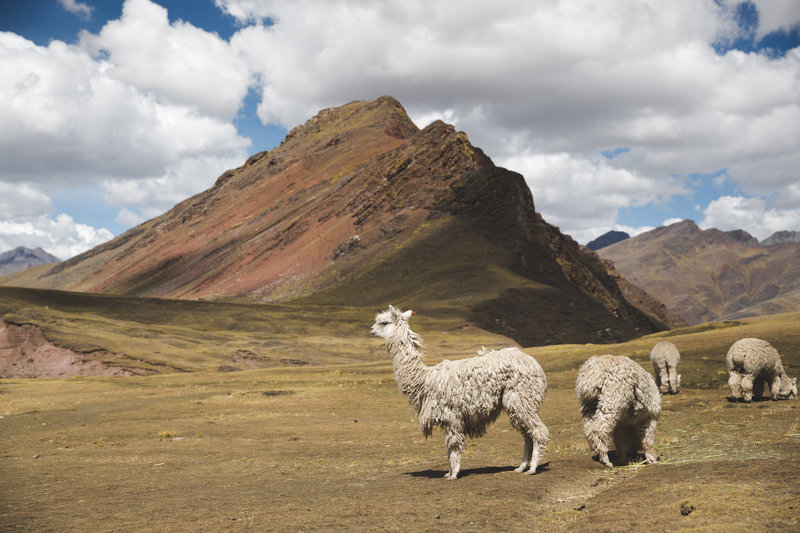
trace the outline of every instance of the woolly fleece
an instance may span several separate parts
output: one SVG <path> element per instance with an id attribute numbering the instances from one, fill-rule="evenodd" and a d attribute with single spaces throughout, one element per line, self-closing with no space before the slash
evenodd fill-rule
<path id="1" fill-rule="evenodd" d="M 600 355 L 589 358 L 579 370 L 576 382 L 576 394 L 583 421 L 584 430 L 589 446 L 603 464 L 612 467 L 608 454 L 612 441 L 616 452 L 616 462 L 627 465 L 629 452 L 641 446 L 648 462 L 653 464 L 657 460 L 654 446 L 655 430 L 661 407 L 661 396 L 652 376 L 630 358 L 624 356 Z"/>
<path id="2" fill-rule="evenodd" d="M 785 399 L 794 399 L 797 395 L 797 389 L 796 378 L 789 378 L 784 370 L 778 351 L 766 341 L 755 338 L 745 338 L 737 341 L 731 346 L 726 355 L 726 367 L 729 374 L 729 384 L 732 400 L 742 400 L 749 403 L 754 397 L 761 397 L 764 391 L 769 390 L 772 400 Z"/>
<path id="3" fill-rule="evenodd" d="M 541 448 L 549 441 L 548 429 L 539 417 L 538 411 L 545 395 L 547 386 L 544 371 L 535 359 L 516 348 L 489 351 L 475 357 L 456 361 L 444 361 L 434 366 L 427 366 L 423 363 L 422 342 L 420 337 L 410 329 L 408 322 L 412 311 L 402 312 L 390 305 L 389 310 L 378 314 L 371 330 L 372 334 L 385 339 L 387 351 L 392 358 L 394 371 L 399 388 L 418 417 L 422 433 L 428 438 L 436 426 L 444 430 L 450 468 L 445 478 L 456 479 L 460 470 L 460 457 L 465 447 L 467 437 L 479 437 L 484 434 L 489 424 L 496 420 L 503 408 L 508 413 L 512 426 L 522 434 L 524 439 L 523 461 L 516 471 L 532 474 L 536 472 Z"/>

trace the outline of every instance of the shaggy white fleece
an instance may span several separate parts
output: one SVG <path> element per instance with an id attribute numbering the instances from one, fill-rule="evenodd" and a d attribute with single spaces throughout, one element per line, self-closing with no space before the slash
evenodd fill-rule
<path id="1" fill-rule="evenodd" d="M 665 393 L 678 394 L 680 386 L 680 376 L 677 372 L 678 364 L 680 360 L 680 355 L 678 350 L 673 343 L 666 341 L 659 341 L 653 348 L 650 354 L 650 358 L 654 371 L 656 385 L 658 386 L 661 393 Z"/>
<path id="2" fill-rule="evenodd" d="M 761 397 L 765 389 L 769 390 L 773 400 L 784 399 L 794 399 L 797 395 L 797 387 L 796 378 L 789 378 L 785 372 L 778 351 L 766 341 L 755 338 L 745 338 L 737 341 L 731 346 L 726 355 L 726 367 L 729 374 L 729 385 L 731 393 L 731 399 L 749 402 L 755 397 Z"/>
<path id="3" fill-rule="evenodd" d="M 371 333 L 384 339 L 387 351 L 392 358 L 395 376 L 400 390 L 418 416 L 422 433 L 428 438 L 436 426 L 444 430 L 450 468 L 445 478 L 455 480 L 460 470 L 460 458 L 465 446 L 467 437 L 478 437 L 484 434 L 489 424 L 496 420 L 503 408 L 508 413 L 512 426 L 523 434 L 524 442 L 523 461 L 516 471 L 532 474 L 536 472 L 541 449 L 549 439 L 549 431 L 537 414 L 546 391 L 546 380 L 544 372 L 536 360 L 518 349 L 512 348 L 482 352 L 479 356 L 456 361 L 444 361 L 434 366 L 426 366 L 423 362 L 421 338 L 409 328 L 408 320 L 413 311 L 402 312 L 391 306 L 388 310 L 377 315 Z"/>
<path id="4" fill-rule="evenodd" d="M 661 399 L 659 391 L 652 376 L 630 358 L 624 356 L 600 355 L 589 358 L 579 370 L 576 382 L 576 394 L 583 421 L 584 430 L 589 446 L 603 464 L 609 467 L 613 466 L 607 454 L 613 440 L 618 464 L 627 464 L 629 452 L 635 451 L 632 446 L 641 446 L 649 463 L 657 461 L 654 445 L 656 424 L 660 414 Z"/>

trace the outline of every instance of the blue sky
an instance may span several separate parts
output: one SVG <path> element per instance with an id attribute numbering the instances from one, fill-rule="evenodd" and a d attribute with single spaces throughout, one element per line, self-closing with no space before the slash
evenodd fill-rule
<path id="1" fill-rule="evenodd" d="M 397 98 L 420 128 L 439 118 L 466 132 L 497 164 L 524 174 L 544 218 L 583 244 L 612 228 L 635 233 L 688 217 L 704 227 L 745 230 L 762 240 L 777 230 L 800 230 L 800 2 L 793 0 L 626 0 L 600 4 L 586 0 L 561 0 L 525 5 L 509 0 L 488 3 L 323 1 L 197 0 L 1 0 L 0 5 L 0 245 L 0 251 L 18 246 L 40 246 L 64 259 L 91 248 L 212 185 L 222 171 L 241 165 L 250 154 L 278 145 L 287 131 L 325 108 L 389 94 Z"/>

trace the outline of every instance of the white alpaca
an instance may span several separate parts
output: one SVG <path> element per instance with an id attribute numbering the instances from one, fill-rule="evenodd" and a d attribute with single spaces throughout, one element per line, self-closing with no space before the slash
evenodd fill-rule
<path id="1" fill-rule="evenodd" d="M 401 312 L 390 305 L 389 310 L 378 314 L 370 333 L 385 339 L 387 351 L 392 358 L 395 376 L 400 389 L 419 418 L 422 433 L 427 437 L 431 435 L 434 427 L 441 427 L 445 434 L 450 470 L 444 477 L 451 480 L 456 479 L 460 470 L 460 457 L 468 437 L 479 437 L 484 434 L 489 424 L 496 420 L 503 408 L 508 413 L 512 426 L 523 434 L 524 440 L 524 451 L 522 463 L 515 471 L 535 474 L 541 449 L 549 439 L 549 431 L 537 414 L 547 389 L 544 371 L 535 359 L 515 348 L 488 351 L 478 356 L 457 361 L 444 361 L 434 366 L 427 366 L 422 362 L 422 339 L 407 325 L 412 311 Z"/>
<path id="2" fill-rule="evenodd" d="M 661 341 L 656 344 L 651 351 L 650 359 L 653 366 L 656 384 L 658 386 L 661 393 L 665 393 L 678 394 L 680 386 L 680 376 L 677 372 L 677 367 L 680 360 L 680 356 L 679 352 L 673 343 L 666 341 Z"/>
<path id="3" fill-rule="evenodd" d="M 755 338 L 745 338 L 737 341 L 731 346 L 726 356 L 726 367 L 729 373 L 729 384 L 732 399 L 750 402 L 754 396 L 760 397 L 765 389 L 769 391 L 773 400 L 784 399 L 794 399 L 797 395 L 797 389 L 796 378 L 789 378 L 783 368 L 778 351 L 766 341 Z"/>
<path id="4" fill-rule="evenodd" d="M 661 396 L 652 376 L 639 365 L 626 356 L 600 355 L 589 358 L 579 369 L 576 384 L 576 394 L 583 421 L 584 430 L 589 446 L 603 464 L 609 467 L 613 466 L 608 456 L 609 447 L 613 439 L 618 464 L 626 464 L 632 445 L 641 446 L 649 463 L 655 463 L 657 459 L 654 447 L 654 440 L 657 421 L 660 415 Z"/>

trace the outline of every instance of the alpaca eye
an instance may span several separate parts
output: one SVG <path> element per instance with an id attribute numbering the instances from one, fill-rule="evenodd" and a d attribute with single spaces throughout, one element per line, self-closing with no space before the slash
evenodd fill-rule
<path id="1" fill-rule="evenodd" d="M 379 325 L 386 326 L 390 323 L 387 321 L 382 321 Z"/>

